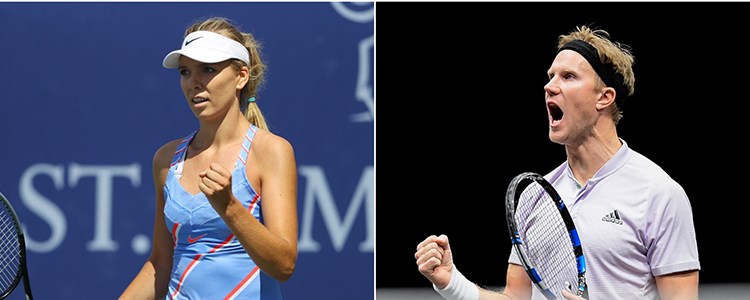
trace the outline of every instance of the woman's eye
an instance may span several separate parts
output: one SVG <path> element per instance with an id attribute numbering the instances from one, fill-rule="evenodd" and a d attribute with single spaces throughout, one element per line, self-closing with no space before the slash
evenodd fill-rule
<path id="1" fill-rule="evenodd" d="M 204 73 L 212 73 L 216 71 L 214 68 L 210 67 L 206 67 L 203 69 Z"/>

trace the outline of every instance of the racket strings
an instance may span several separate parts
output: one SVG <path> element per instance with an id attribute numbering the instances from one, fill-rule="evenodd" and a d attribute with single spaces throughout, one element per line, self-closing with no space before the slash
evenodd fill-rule
<path id="1" fill-rule="evenodd" d="M 551 289 L 557 296 L 561 290 L 568 288 L 568 284 L 577 286 L 578 280 L 578 272 L 576 266 L 576 259 L 568 230 L 555 202 L 542 186 L 533 182 L 521 196 L 516 209 L 516 221 L 519 227 L 520 236 L 527 256 L 539 274 L 542 279 L 541 285 Z"/>
<path id="2" fill-rule="evenodd" d="M 17 275 L 20 271 L 20 259 L 21 257 L 20 246 L 14 220 L 7 208 L 0 209 L 0 291 L 5 291 L 12 287 Z"/>

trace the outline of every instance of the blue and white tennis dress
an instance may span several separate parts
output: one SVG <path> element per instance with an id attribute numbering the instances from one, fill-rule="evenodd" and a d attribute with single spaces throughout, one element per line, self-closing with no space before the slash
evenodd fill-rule
<path id="1" fill-rule="evenodd" d="M 278 282 L 261 271 L 214 209 L 202 192 L 192 195 L 181 186 L 180 180 L 188 146 L 198 131 L 195 131 L 182 140 L 175 153 L 167 176 L 164 189 L 165 201 L 164 213 L 167 226 L 171 233 L 175 245 L 173 259 L 173 267 L 166 299 L 238 299 L 271 300 L 282 299 Z M 257 127 L 251 125 L 248 130 L 234 170 L 232 174 L 232 192 L 256 219 L 261 220 L 260 196 L 249 183 L 246 174 L 246 161 Z"/>

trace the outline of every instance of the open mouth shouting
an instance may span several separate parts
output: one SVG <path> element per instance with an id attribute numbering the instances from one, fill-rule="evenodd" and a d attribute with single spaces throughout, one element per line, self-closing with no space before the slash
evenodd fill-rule
<path id="1" fill-rule="evenodd" d="M 556 103 L 552 102 L 548 102 L 547 105 L 550 122 L 550 126 L 555 126 L 559 125 L 564 114 L 562 110 Z"/>

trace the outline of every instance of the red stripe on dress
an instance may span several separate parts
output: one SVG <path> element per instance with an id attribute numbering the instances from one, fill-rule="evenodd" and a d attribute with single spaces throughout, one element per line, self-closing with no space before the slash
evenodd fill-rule
<path id="1" fill-rule="evenodd" d="M 186 268 L 181 277 L 174 292 L 171 296 L 172 297 L 177 295 L 183 283 L 189 274 L 197 265 L 202 259 L 206 255 L 217 251 L 227 245 L 231 241 L 234 236 L 233 234 L 230 234 L 222 243 L 212 248 L 208 253 L 204 254 L 197 254 Z"/>
<path id="2" fill-rule="evenodd" d="M 172 233 L 173 240 L 174 246 L 174 248 L 176 248 L 178 239 L 177 236 L 179 229 L 181 225 L 180 224 L 176 222 L 173 226 Z"/>
<path id="3" fill-rule="evenodd" d="M 234 234 L 230 234 L 222 243 L 212 248 L 208 253 L 212 253 L 222 248 L 228 244 L 232 239 L 234 236 Z"/>
<path id="4" fill-rule="evenodd" d="M 171 296 L 172 297 L 174 297 L 178 294 L 185 279 L 194 268 L 204 255 L 205 254 L 197 254 L 193 259 L 189 265 L 187 267 L 183 273 L 179 281 L 175 290 Z"/>
<path id="5" fill-rule="evenodd" d="M 252 200 L 248 207 L 248 211 L 252 214 L 252 212 L 258 201 L 260 197 L 257 193 Z"/>
<path id="6" fill-rule="evenodd" d="M 233 299 L 241 292 L 244 290 L 251 281 L 250 279 L 254 278 L 260 268 L 257 266 L 234 288 L 224 299 L 224 300 Z"/>

